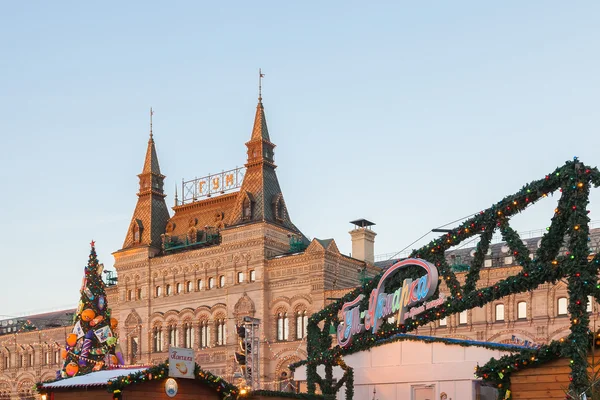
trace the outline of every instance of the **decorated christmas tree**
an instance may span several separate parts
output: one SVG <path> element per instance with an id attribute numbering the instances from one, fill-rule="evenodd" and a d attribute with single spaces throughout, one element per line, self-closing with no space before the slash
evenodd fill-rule
<path id="1" fill-rule="evenodd" d="M 119 322 L 111 316 L 111 311 L 108 305 L 105 290 L 105 285 L 101 277 L 103 266 L 98 262 L 94 241 L 91 241 L 91 249 L 80 292 L 81 296 L 74 318 L 74 327 L 72 333 L 67 335 L 66 346 L 62 353 L 64 361 L 63 368 L 59 371 L 60 377 L 64 378 L 104 369 L 112 365 L 120 365 L 124 363 L 117 341 L 116 328 Z"/>

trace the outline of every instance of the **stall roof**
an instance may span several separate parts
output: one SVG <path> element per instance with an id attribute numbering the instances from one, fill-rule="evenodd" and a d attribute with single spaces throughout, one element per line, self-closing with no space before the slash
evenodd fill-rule
<path id="1" fill-rule="evenodd" d="M 79 387 L 100 386 L 106 386 L 108 381 L 112 379 L 146 370 L 149 367 L 138 367 L 134 368 L 125 368 L 99 371 L 90 373 L 85 375 L 77 376 L 43 384 L 43 388 L 48 389 Z"/>

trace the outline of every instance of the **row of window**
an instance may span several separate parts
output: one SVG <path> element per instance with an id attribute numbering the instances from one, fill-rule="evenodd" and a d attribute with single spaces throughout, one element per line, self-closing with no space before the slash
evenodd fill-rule
<path id="1" fill-rule="evenodd" d="M 35 364 L 35 352 L 28 352 L 30 353 L 21 354 L 16 356 L 16 368 L 22 368 L 33 367 Z M 42 358 L 42 365 L 47 365 L 60 364 L 61 362 L 60 353 L 59 349 L 51 352 L 44 352 Z M 2 365 L 5 370 L 11 368 L 11 358 L 10 354 L 4 354 Z"/>
<path id="2" fill-rule="evenodd" d="M 199 325 L 199 342 L 195 344 L 195 334 L 193 325 L 189 323 L 183 325 L 183 340 L 182 347 L 189 348 L 202 348 L 211 347 L 211 326 L 216 330 L 215 346 L 222 346 L 227 344 L 227 332 L 225 319 L 216 319 L 212 324 L 207 321 L 202 321 Z M 180 347 L 179 329 L 174 326 L 167 326 L 163 331 L 162 327 L 156 327 L 152 329 L 153 347 L 153 352 L 162 352 L 166 350 L 164 345 L 175 347 Z M 167 342 L 164 341 L 164 334 L 166 334 Z"/>
<path id="3" fill-rule="evenodd" d="M 277 341 L 285 341 L 289 340 L 289 320 L 287 312 L 282 312 L 277 314 Z M 298 311 L 295 316 L 296 322 L 296 338 L 297 340 L 305 338 L 307 334 L 308 316 L 307 311 Z"/>
<path id="4" fill-rule="evenodd" d="M 568 299 L 565 297 L 561 297 L 557 299 L 557 316 L 564 316 L 568 314 Z M 517 319 L 527 319 L 527 302 L 522 301 L 517 303 Z M 505 321 L 505 308 L 504 304 L 496 304 L 494 319 L 496 321 Z M 459 312 L 459 325 L 467 324 L 467 311 Z M 588 296 L 588 301 L 586 309 L 587 312 L 592 312 L 593 310 L 592 296 Z M 439 321 L 440 326 L 447 326 L 447 319 L 444 318 Z"/>
<path id="5" fill-rule="evenodd" d="M 174 294 L 188 293 L 194 291 L 194 283 L 188 280 L 185 284 L 185 292 L 184 291 L 184 283 L 177 283 L 176 285 L 166 284 L 164 287 L 164 292 L 167 297 Z M 216 287 L 221 288 L 225 287 L 225 276 L 221 274 L 218 278 L 210 277 L 207 282 L 206 287 L 203 279 L 198 279 L 195 286 L 197 291 L 212 289 Z M 127 291 L 127 300 L 131 301 L 134 300 L 142 300 L 142 290 L 140 289 Z M 154 290 L 154 297 L 160 297 L 163 295 L 163 286 L 156 286 Z M 236 282 L 238 283 L 244 283 L 246 279 L 245 272 L 238 272 Z M 251 270 L 248 274 L 248 281 L 253 283 L 256 279 L 256 270 Z"/>

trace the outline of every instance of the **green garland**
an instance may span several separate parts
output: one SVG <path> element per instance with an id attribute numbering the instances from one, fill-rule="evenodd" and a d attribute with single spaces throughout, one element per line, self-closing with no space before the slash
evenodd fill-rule
<path id="1" fill-rule="evenodd" d="M 510 390 L 510 383 L 511 373 L 532 367 L 536 367 L 544 363 L 555 360 L 560 358 L 567 347 L 565 342 L 561 341 L 554 341 L 547 345 L 544 345 L 537 349 L 530 349 L 524 350 L 517 354 L 508 356 L 504 356 L 498 360 L 493 358 L 483 366 L 476 368 L 475 375 L 492 384 L 499 389 L 499 398 L 504 399 L 506 395 L 506 392 Z"/>
<path id="2" fill-rule="evenodd" d="M 118 398 L 123 389 L 132 384 L 136 384 L 153 380 L 160 380 L 168 378 L 169 363 L 167 361 L 163 363 L 138 372 L 110 380 L 107 384 L 107 391 L 114 394 Z M 196 380 L 199 381 L 220 393 L 221 399 L 228 400 L 236 399 L 238 395 L 238 388 L 219 377 L 207 371 L 202 370 L 198 364 L 195 364 L 194 375 Z"/>
<path id="3" fill-rule="evenodd" d="M 571 316 L 571 331 L 563 354 L 573 359 L 571 390 L 587 388 L 587 361 L 580 348 L 586 341 L 589 322 L 586 310 L 587 295 L 593 295 L 600 300 L 600 287 L 597 276 L 600 265 L 598 257 L 588 262 L 589 249 L 588 245 L 589 221 L 587 209 L 590 188 L 600 186 L 600 172 L 595 168 L 587 167 L 575 158 L 544 178 L 526 185 L 514 195 L 508 196 L 488 209 L 467 220 L 452 230 L 419 249 L 412 252 L 411 257 L 421 258 L 433 263 L 438 269 L 439 275 L 450 291 L 451 295 L 444 304 L 418 315 L 399 326 L 383 323 L 376 334 L 365 332 L 355 337 L 350 345 L 343 349 L 338 346 L 331 348 L 330 325 L 336 327 L 340 323 L 337 317 L 342 305 L 353 300 L 360 294 L 366 295 L 360 304 L 361 309 L 367 309 L 370 293 L 378 284 L 383 273 L 338 300 L 309 318 L 307 344 L 309 357 L 307 363 L 308 392 L 313 394 L 317 383 L 323 381 L 316 372 L 318 364 L 331 365 L 343 355 L 369 349 L 376 343 L 400 333 L 405 333 L 431 322 L 459 312 L 481 306 L 508 295 L 533 290 L 543 283 L 554 283 L 561 278 L 568 277 L 569 309 Z M 509 219 L 529 206 L 557 191 L 562 193 L 550 225 L 532 259 L 527 248 L 515 230 L 510 227 Z M 476 285 L 493 233 L 498 228 L 513 255 L 522 268 L 521 272 L 498 282 L 493 286 L 477 289 Z M 477 235 L 481 235 L 471 267 L 466 274 L 465 285 L 461 287 L 456 275 L 445 259 L 445 251 Z M 423 275 L 422 269 L 415 267 L 406 269 L 395 274 L 387 285 L 389 290 L 397 289 L 406 278 L 417 278 Z M 564 255 L 558 255 L 566 235 L 570 238 L 566 246 L 569 251 Z"/>

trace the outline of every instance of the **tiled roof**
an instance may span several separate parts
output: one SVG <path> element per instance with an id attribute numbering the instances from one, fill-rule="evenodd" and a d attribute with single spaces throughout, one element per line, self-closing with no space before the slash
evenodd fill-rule
<path id="1" fill-rule="evenodd" d="M 0 335 L 19 332 L 23 326 L 28 321 L 38 330 L 67 326 L 72 325 L 72 318 L 75 311 L 74 309 L 68 309 L 59 311 L 30 315 L 17 317 L 0 320 Z"/>
<path id="2" fill-rule="evenodd" d="M 504 241 L 497 243 L 492 243 L 489 248 L 486 258 L 488 260 L 487 267 L 497 267 L 514 265 L 514 260 L 510 250 Z M 472 246 L 463 248 L 445 251 L 445 255 L 447 260 L 450 265 L 459 264 L 471 264 L 476 247 Z M 589 245 L 592 251 L 596 253 L 600 251 L 600 228 L 590 229 L 589 241 Z M 540 246 L 542 237 L 538 236 L 539 237 L 525 238 L 522 239 L 531 254 L 535 254 L 536 250 Z M 401 259 L 396 258 L 394 259 L 375 262 L 375 266 L 382 268 L 387 268 Z M 566 247 L 561 248 L 561 253 L 567 252 Z"/>

